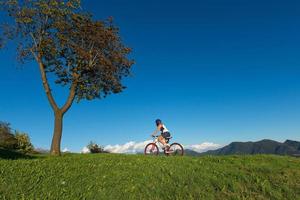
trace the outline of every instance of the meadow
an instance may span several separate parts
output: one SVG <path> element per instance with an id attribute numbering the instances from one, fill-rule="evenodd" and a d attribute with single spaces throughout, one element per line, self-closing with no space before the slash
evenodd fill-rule
<path id="1" fill-rule="evenodd" d="M 53 157 L 45 155 L 11 159 L 0 157 L 0 199 L 91 199 L 206 199 L 279 199 L 288 199 L 295 200 L 300 199 L 300 159 L 287 156 L 264 155 L 246 156 L 208 156 L 194 157 L 190 156 L 176 157 L 159 156 L 155 157 L 147 157 L 143 155 L 97 154 L 82 155 L 78 154 L 66 154 L 60 157 Z"/>

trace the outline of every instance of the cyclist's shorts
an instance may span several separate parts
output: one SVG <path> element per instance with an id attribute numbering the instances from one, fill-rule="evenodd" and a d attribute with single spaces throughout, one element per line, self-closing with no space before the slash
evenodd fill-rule
<path id="1" fill-rule="evenodd" d="M 170 133 L 168 132 L 164 132 L 160 134 L 162 135 L 161 136 L 165 138 L 170 137 Z"/>

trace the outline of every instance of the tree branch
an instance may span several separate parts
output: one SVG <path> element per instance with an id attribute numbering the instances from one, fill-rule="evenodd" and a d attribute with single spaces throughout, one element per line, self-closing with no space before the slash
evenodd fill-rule
<path id="1" fill-rule="evenodd" d="M 31 53 L 32 53 L 35 59 L 38 63 L 41 75 L 43 86 L 47 96 L 49 102 L 53 110 L 55 111 L 59 110 L 59 109 L 52 95 L 51 90 L 48 83 L 47 77 L 45 71 L 44 66 L 39 56 L 31 49 Z"/>
<path id="2" fill-rule="evenodd" d="M 37 42 L 35 38 L 32 33 L 31 31 L 30 34 L 30 35 L 35 45 L 35 48 L 39 47 L 38 46 Z"/>
<path id="3" fill-rule="evenodd" d="M 63 114 L 68 111 L 68 110 L 71 106 L 74 100 L 76 93 L 77 81 L 78 75 L 74 73 L 73 74 L 73 81 L 71 86 L 70 91 L 68 98 L 66 102 L 62 108 L 61 110 Z"/>

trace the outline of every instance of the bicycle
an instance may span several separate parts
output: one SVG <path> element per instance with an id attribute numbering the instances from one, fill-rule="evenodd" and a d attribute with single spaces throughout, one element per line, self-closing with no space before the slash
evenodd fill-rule
<path id="1" fill-rule="evenodd" d="M 168 156 L 181 156 L 184 154 L 184 150 L 181 144 L 174 142 L 176 143 L 172 143 L 168 149 L 163 149 L 162 147 L 162 145 L 158 140 L 158 136 L 152 136 L 154 141 L 148 144 L 147 144 L 144 150 L 144 154 L 147 155 L 159 155 L 159 147 L 163 150 L 165 155 Z M 165 138 L 167 145 L 169 142 L 169 140 L 173 137 L 169 137 Z"/>

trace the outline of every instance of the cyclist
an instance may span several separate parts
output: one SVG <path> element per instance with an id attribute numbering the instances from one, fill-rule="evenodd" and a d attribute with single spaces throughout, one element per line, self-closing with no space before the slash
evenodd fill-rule
<path id="1" fill-rule="evenodd" d="M 168 150 L 170 146 L 166 141 L 167 137 L 170 137 L 170 133 L 166 127 L 162 122 L 160 119 L 156 119 L 158 120 L 155 120 L 156 126 L 157 128 L 156 129 L 151 136 L 154 137 L 159 132 L 161 132 L 161 134 L 162 135 L 158 136 L 158 141 L 163 145 L 163 149 L 164 149 Z"/>

